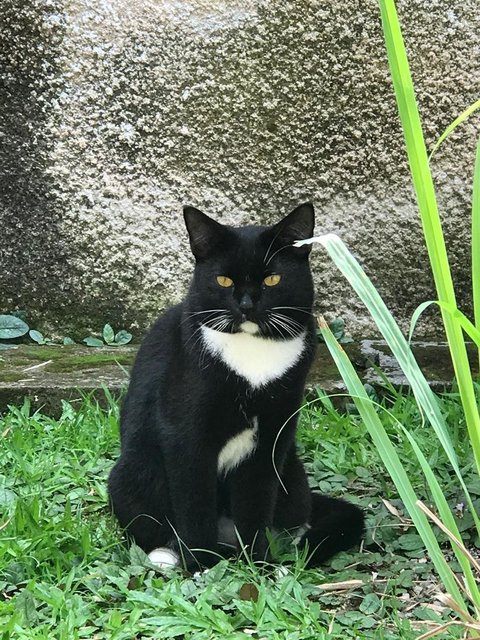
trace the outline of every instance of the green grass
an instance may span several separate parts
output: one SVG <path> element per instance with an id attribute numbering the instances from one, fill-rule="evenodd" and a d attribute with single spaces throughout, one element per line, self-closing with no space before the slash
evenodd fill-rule
<path id="1" fill-rule="evenodd" d="M 344 496 L 366 508 L 369 528 L 363 550 L 339 555 L 321 570 L 305 570 L 303 559 L 278 543 L 276 552 L 289 571 L 280 578 L 274 566 L 260 568 L 244 560 L 223 562 L 207 572 L 188 577 L 176 570 L 167 575 L 153 569 L 139 548 L 126 549 L 121 543 L 121 534 L 107 508 L 106 479 L 118 451 L 118 407 L 113 400 L 105 411 L 88 398 L 77 411 L 64 402 L 62 418 L 54 420 L 38 413 L 31 415 L 28 404 L 11 410 L 0 419 L 0 635 L 1 639 L 57 639 L 93 638 L 99 639 L 170 638 L 283 638 L 291 640 L 338 637 L 353 638 L 414 638 L 429 627 L 419 626 L 422 620 L 442 620 L 431 607 L 437 585 L 431 563 L 426 560 L 423 544 L 406 514 L 358 415 L 337 413 L 326 397 L 303 410 L 299 432 L 300 448 L 314 488 L 333 495 Z M 429 493 L 409 445 L 405 442 L 396 420 L 408 427 L 443 483 L 452 512 L 461 497 L 444 452 L 427 433 L 411 397 L 396 395 L 387 412 L 379 408 L 378 415 L 394 443 L 416 492 L 429 503 Z M 452 434 L 452 439 L 471 495 L 480 496 L 480 486 L 469 447 L 465 447 L 463 416 L 456 393 L 441 399 L 443 411 Z M 455 518 L 466 542 L 475 536 L 470 515 Z M 358 579 L 348 591 L 328 591 L 318 585 Z"/>

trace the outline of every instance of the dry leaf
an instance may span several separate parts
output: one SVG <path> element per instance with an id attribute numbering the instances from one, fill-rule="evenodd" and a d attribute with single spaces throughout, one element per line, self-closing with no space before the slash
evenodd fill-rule
<path id="1" fill-rule="evenodd" d="M 341 591 L 356 588 L 361 586 L 365 583 L 362 580 L 355 579 L 351 580 L 344 581 L 331 583 L 325 583 L 317 586 L 317 588 L 321 589 L 325 591 Z"/>
<path id="2" fill-rule="evenodd" d="M 400 513 L 396 507 L 387 500 L 382 498 L 382 501 L 385 506 L 390 513 L 400 519 L 404 519 Z"/>
<path id="3" fill-rule="evenodd" d="M 259 593 L 258 589 L 255 584 L 251 583 L 245 583 L 241 588 L 239 594 L 241 600 L 246 601 L 251 601 L 258 602 Z"/>

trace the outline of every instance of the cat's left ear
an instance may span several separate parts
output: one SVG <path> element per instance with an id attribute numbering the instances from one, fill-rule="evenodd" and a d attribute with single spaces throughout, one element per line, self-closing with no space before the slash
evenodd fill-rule
<path id="1" fill-rule="evenodd" d="M 276 243 L 283 245 L 291 245 L 297 240 L 303 240 L 313 236 L 315 220 L 314 209 L 312 202 L 307 202 L 300 205 L 273 227 L 273 232 L 276 239 Z M 311 245 L 306 245 L 300 249 L 303 252 L 309 253 L 311 249 Z"/>

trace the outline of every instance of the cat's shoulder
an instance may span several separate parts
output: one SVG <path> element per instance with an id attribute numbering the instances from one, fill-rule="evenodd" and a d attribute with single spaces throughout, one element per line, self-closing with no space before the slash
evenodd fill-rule
<path id="1" fill-rule="evenodd" d="M 180 340 L 180 333 L 181 321 L 183 310 L 183 304 L 180 303 L 165 310 L 157 319 L 152 326 L 143 340 L 138 354 L 140 358 L 147 356 L 154 356 L 159 352 L 165 354 L 172 349 L 174 349 Z"/>
<path id="2" fill-rule="evenodd" d="M 168 328 L 173 329 L 177 328 L 180 324 L 183 312 L 184 303 L 180 303 L 168 308 L 159 316 L 150 329 L 149 335 L 153 333 L 154 334 L 160 331 L 163 331 Z"/>

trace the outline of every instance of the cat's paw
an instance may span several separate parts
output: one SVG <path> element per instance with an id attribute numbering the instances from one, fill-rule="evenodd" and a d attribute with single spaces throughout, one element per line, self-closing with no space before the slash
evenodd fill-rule
<path id="1" fill-rule="evenodd" d="M 167 568 L 171 568 L 179 566 L 179 557 L 177 553 L 171 549 L 164 547 L 160 547 L 162 548 L 157 548 L 151 551 L 148 555 L 150 561 L 159 568 L 163 569 Z"/>

